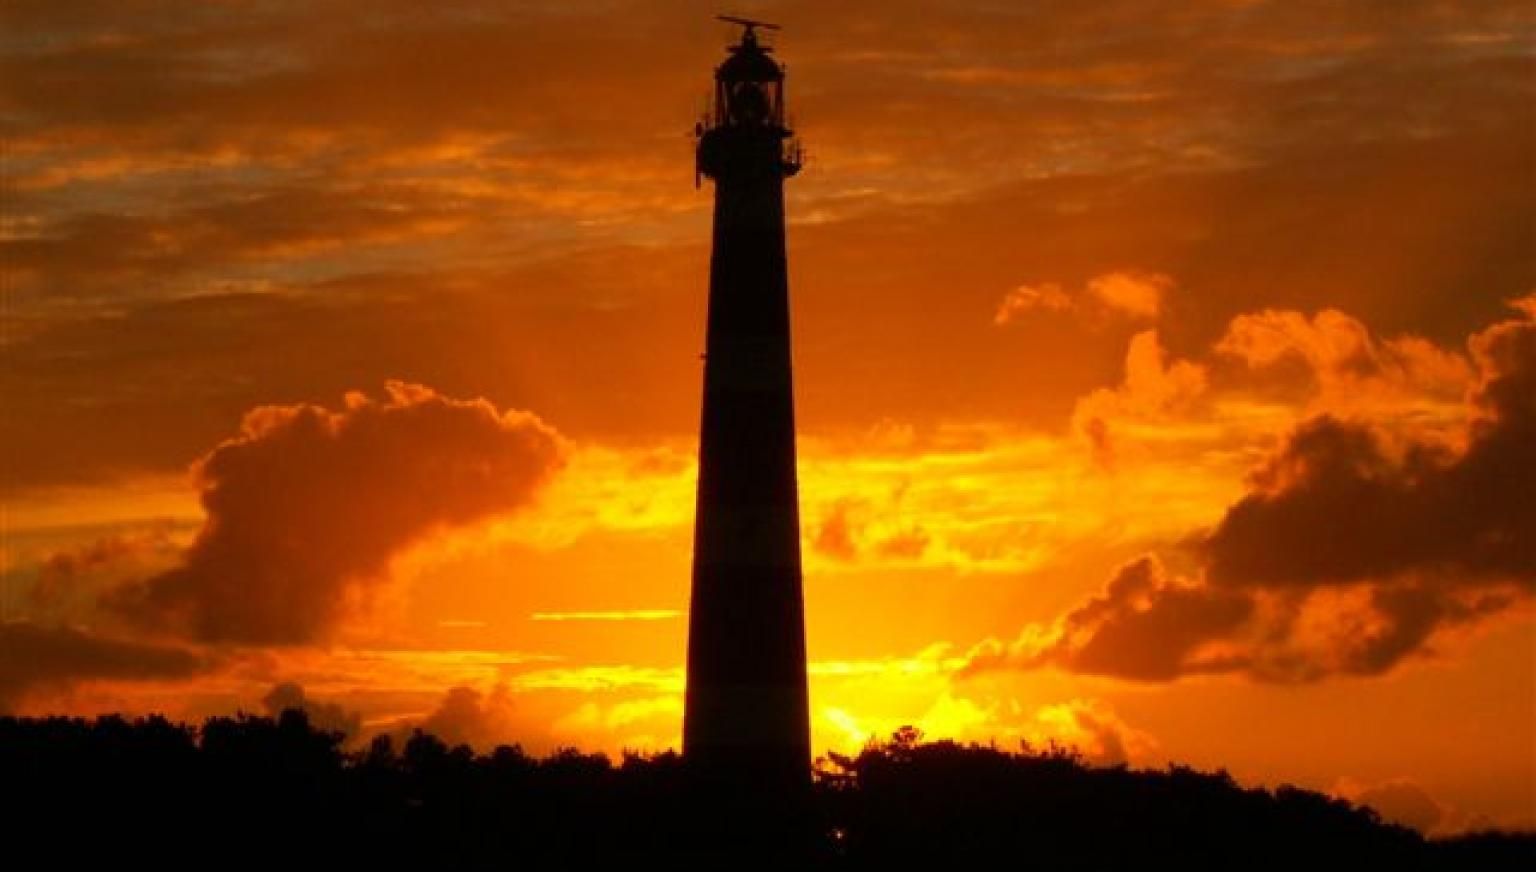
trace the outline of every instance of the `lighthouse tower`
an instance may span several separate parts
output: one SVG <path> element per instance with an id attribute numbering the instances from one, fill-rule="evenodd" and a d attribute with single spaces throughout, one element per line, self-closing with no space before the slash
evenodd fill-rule
<path id="1" fill-rule="evenodd" d="M 697 129 L 697 172 L 715 182 L 714 214 L 689 631 L 683 746 L 687 765 L 711 782 L 759 794 L 794 792 L 810 782 L 810 751 L 784 215 L 783 182 L 800 169 L 800 153 L 784 117 L 784 72 L 756 33 L 774 25 L 728 18 L 745 28 L 717 70 L 711 107 Z"/>

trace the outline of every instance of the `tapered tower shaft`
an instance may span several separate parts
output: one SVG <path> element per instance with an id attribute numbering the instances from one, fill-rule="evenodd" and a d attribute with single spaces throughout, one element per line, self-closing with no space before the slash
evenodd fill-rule
<path id="1" fill-rule="evenodd" d="M 810 752 L 784 216 L 783 181 L 799 169 L 798 153 L 783 122 L 782 69 L 766 53 L 749 27 L 716 74 L 715 106 L 699 130 L 698 169 L 716 182 L 689 635 L 684 754 L 693 769 L 755 789 L 789 788 L 809 781 Z"/>

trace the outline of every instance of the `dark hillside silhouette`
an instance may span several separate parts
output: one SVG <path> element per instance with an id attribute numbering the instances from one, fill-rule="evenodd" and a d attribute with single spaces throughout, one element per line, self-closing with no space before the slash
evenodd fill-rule
<path id="1" fill-rule="evenodd" d="M 41 864 L 66 869 L 131 862 L 148 868 L 567 869 L 639 861 L 687 867 L 760 866 L 758 854 L 737 858 L 701 854 L 710 834 L 730 831 L 730 821 L 712 820 L 708 803 L 691 803 L 682 760 L 675 754 L 607 756 L 565 749 L 539 760 L 510 745 L 482 755 L 418 731 L 402 744 L 382 735 L 359 751 L 343 751 L 341 735 L 314 729 L 300 710 L 276 717 L 213 717 L 197 728 L 158 719 L 0 718 L 0 781 L 4 786 L 1 825 L 10 856 L 35 856 Z M 1437 842 L 1379 820 L 1373 811 L 1308 790 L 1241 788 L 1224 773 L 1091 767 L 1072 751 L 1054 747 L 1013 751 L 944 741 L 925 743 L 909 728 L 852 756 L 833 755 L 819 761 L 807 816 L 814 823 L 813 855 L 793 867 L 813 869 L 957 868 L 956 863 L 1020 869 L 1529 869 L 1536 865 L 1536 835 L 1484 834 Z"/>

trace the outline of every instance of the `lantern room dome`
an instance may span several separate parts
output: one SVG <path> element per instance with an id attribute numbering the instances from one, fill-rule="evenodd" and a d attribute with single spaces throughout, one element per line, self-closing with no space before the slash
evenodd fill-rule
<path id="1" fill-rule="evenodd" d="M 722 82 L 771 82 L 783 80 L 783 70 L 768 54 L 769 49 L 759 45 L 749 32 L 739 45 L 730 47 L 732 55 L 717 68 L 716 79 Z"/>

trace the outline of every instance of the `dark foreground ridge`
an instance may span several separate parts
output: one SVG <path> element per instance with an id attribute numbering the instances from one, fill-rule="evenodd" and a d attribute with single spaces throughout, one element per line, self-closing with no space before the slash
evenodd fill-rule
<path id="1" fill-rule="evenodd" d="M 1536 869 L 1536 835 L 1488 833 L 1435 842 L 1379 820 L 1373 811 L 1314 792 L 1284 786 L 1274 791 L 1238 787 L 1226 773 L 1091 767 L 1071 751 L 1055 748 L 1015 752 L 945 742 L 923 743 L 915 730 L 905 730 L 855 756 L 821 759 L 804 821 L 803 856 L 766 862 L 761 851 L 732 857 L 729 837 L 734 825 L 691 796 L 682 760 L 676 754 L 626 755 L 619 761 L 567 749 L 538 760 L 509 745 L 482 756 L 419 732 L 398 745 L 385 735 L 358 752 L 343 751 L 341 735 L 316 730 L 299 710 L 278 717 L 214 717 L 197 727 L 147 719 L 0 718 L 0 827 L 8 860 L 33 856 L 39 868 L 89 868 L 98 863 L 149 869 L 572 869 L 622 863 L 668 863 L 670 868 L 929 869 L 969 868 L 1066 870 L 1113 869 Z"/>

